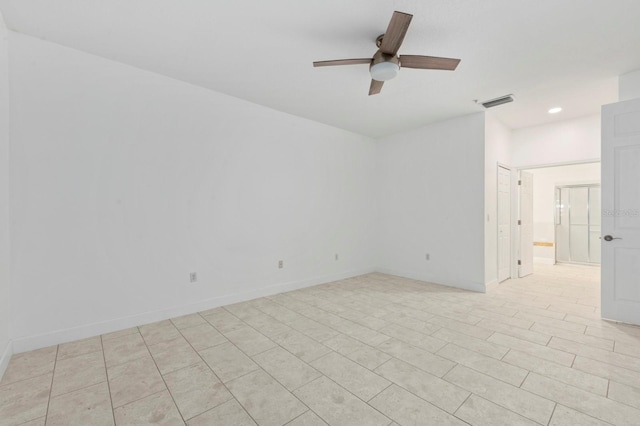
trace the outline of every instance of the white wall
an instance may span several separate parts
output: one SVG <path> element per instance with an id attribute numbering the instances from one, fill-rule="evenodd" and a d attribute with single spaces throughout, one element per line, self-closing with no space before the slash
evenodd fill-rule
<path id="1" fill-rule="evenodd" d="M 384 272 L 484 292 L 484 178 L 485 170 L 484 129 L 485 121 L 484 112 L 453 119 L 379 140 L 378 161 L 379 218 L 378 269 Z M 430 261 L 425 260 L 425 253 L 430 253 Z"/>
<path id="2" fill-rule="evenodd" d="M 601 125 L 600 114 L 580 118 L 515 130 L 512 132 L 513 142 L 513 166 L 520 168 L 528 166 L 536 166 L 572 162 L 599 160 L 600 156 Z"/>
<path id="3" fill-rule="evenodd" d="M 497 170 L 498 164 L 510 166 L 511 162 L 512 131 L 497 119 L 489 111 L 485 115 L 485 238 L 485 283 L 489 284 L 497 281 L 497 239 L 498 234 L 497 219 Z"/>
<path id="4" fill-rule="evenodd" d="M 8 54 L 7 31 L 0 13 L 0 379 L 3 374 L 11 355 L 10 334 L 10 256 L 9 194 L 9 97 L 8 74 Z"/>
<path id="5" fill-rule="evenodd" d="M 619 101 L 624 101 L 633 99 L 640 98 L 640 69 L 632 72 L 619 76 Z"/>
<path id="6" fill-rule="evenodd" d="M 11 34 L 12 126 L 13 259 L 14 331 L 17 352 L 281 291 L 372 271 L 374 263 L 373 233 L 375 142 L 367 138 L 289 115 L 128 66 L 18 34 Z M 198 272 L 198 283 L 188 283 L 190 271 Z M 284 270 L 276 268 L 279 259 L 284 260 Z"/>
<path id="7" fill-rule="evenodd" d="M 600 163 L 593 163 L 533 169 L 526 171 L 534 175 L 533 207 L 534 235 L 534 241 L 543 242 L 554 242 L 555 236 L 554 230 L 555 226 L 554 208 L 555 204 L 555 186 L 560 185 L 595 183 L 600 183 Z M 534 257 L 537 262 L 546 263 L 555 263 L 555 247 L 546 247 L 534 246 Z"/>

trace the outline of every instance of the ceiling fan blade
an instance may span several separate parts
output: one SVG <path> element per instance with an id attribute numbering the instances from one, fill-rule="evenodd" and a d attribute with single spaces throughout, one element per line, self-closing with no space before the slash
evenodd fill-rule
<path id="1" fill-rule="evenodd" d="M 319 61 L 313 62 L 313 66 L 316 67 L 330 66 L 347 65 L 366 64 L 370 64 L 372 60 L 371 58 L 361 58 L 359 59 L 345 59 L 337 60 Z"/>
<path id="2" fill-rule="evenodd" d="M 385 54 L 395 56 L 397 53 L 402 43 L 407 31 L 413 15 L 395 11 L 393 14 L 380 46 L 380 51 Z"/>
<path id="3" fill-rule="evenodd" d="M 379 94 L 381 90 L 384 83 L 385 82 L 381 81 L 374 80 L 372 78 L 369 93 L 369 95 Z"/>
<path id="4" fill-rule="evenodd" d="M 460 62 L 460 59 L 413 55 L 400 55 L 399 59 L 402 68 L 432 69 L 439 70 L 447 70 L 454 71 Z"/>

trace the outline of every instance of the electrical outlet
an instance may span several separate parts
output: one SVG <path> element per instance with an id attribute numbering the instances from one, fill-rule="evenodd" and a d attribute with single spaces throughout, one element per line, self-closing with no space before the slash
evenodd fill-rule
<path id="1" fill-rule="evenodd" d="M 190 282 L 193 283 L 197 281 L 197 274 L 196 272 L 192 272 L 189 274 Z"/>
<path id="2" fill-rule="evenodd" d="M 335 256 L 335 260 L 338 261 L 339 260 L 339 256 L 336 252 Z"/>
<path id="3" fill-rule="evenodd" d="M 279 260 L 278 263 L 278 268 L 281 269 L 283 268 L 283 260 Z"/>
<path id="4" fill-rule="evenodd" d="M 430 259 L 430 255 L 428 252 L 425 257 L 425 258 L 428 262 Z"/>

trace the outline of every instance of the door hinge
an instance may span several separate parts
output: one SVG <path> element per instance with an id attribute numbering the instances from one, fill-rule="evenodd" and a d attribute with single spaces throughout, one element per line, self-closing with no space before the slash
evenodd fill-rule
<path id="1" fill-rule="evenodd" d="M 518 220 L 517 223 L 519 225 L 521 225 L 521 220 Z"/>
<path id="2" fill-rule="evenodd" d="M 520 180 L 518 180 L 518 185 L 522 185 L 522 181 Z"/>
<path id="3" fill-rule="evenodd" d="M 519 259 L 517 264 L 520 266 L 521 266 L 522 262 L 521 264 L 521 259 L 520 261 Z"/>

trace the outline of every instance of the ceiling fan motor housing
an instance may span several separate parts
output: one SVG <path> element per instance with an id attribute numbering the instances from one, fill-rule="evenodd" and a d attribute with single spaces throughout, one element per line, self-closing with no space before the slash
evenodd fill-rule
<path id="1" fill-rule="evenodd" d="M 370 65 L 370 73 L 373 79 L 379 81 L 384 81 L 389 80 L 397 76 L 400 68 L 400 61 L 398 57 L 399 56 L 383 54 L 379 49 L 374 55 Z"/>

